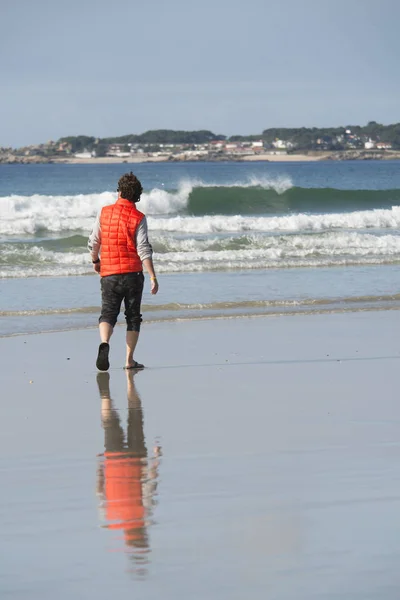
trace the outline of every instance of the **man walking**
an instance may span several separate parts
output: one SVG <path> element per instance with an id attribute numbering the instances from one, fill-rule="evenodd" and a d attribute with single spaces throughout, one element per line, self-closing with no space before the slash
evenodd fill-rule
<path id="1" fill-rule="evenodd" d="M 96 364 L 99 371 L 107 371 L 109 367 L 109 342 L 120 311 L 122 300 L 124 301 L 127 328 L 125 369 L 143 369 L 143 365 L 134 360 L 133 356 L 138 340 L 142 318 L 140 311 L 144 280 L 143 264 L 150 276 L 152 294 L 158 294 L 158 284 L 152 260 L 152 248 L 149 242 L 146 217 L 135 208 L 143 190 L 142 185 L 132 172 L 122 176 L 118 183 L 119 198 L 114 204 L 103 207 L 98 216 L 89 238 L 88 245 L 95 271 L 101 275 L 102 308 L 99 320 L 100 344 Z"/>

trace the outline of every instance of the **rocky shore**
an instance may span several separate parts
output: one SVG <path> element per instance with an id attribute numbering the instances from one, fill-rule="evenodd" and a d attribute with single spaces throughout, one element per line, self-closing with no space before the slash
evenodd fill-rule
<path id="1" fill-rule="evenodd" d="M 0 164 L 46 164 L 54 162 L 53 159 L 37 155 L 29 156 L 21 156 L 13 154 L 5 154 L 0 156 Z"/>
<path id="2" fill-rule="evenodd" d="M 352 160 L 400 160 L 400 152 L 394 151 L 376 151 L 366 150 L 348 150 L 346 151 L 342 151 L 326 153 L 325 157 L 321 160 L 345 161 Z"/>

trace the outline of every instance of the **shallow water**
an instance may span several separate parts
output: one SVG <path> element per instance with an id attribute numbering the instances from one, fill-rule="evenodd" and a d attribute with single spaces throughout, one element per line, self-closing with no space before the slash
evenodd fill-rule
<path id="1" fill-rule="evenodd" d="M 143 311 L 145 322 L 167 320 L 310 312 L 399 308 L 400 214 L 400 163 L 396 161 L 373 162 L 262 163 L 214 163 L 140 164 L 135 169 L 146 190 L 139 206 L 147 213 L 156 267 L 160 280 L 160 293 L 154 299 L 145 287 Z M 115 201 L 115 183 L 127 165 L 0 165 L 0 335 L 96 326 L 99 309 L 99 288 L 86 247 L 87 237 L 97 211 L 104 203 Z"/>
<path id="2" fill-rule="evenodd" d="M 148 282 L 145 283 L 142 311 L 145 323 L 163 320 L 210 318 L 225 316 L 276 314 L 307 312 L 353 310 L 399 308 L 399 267 L 395 265 L 335 268 L 271 270 L 267 272 L 208 273 L 172 274 L 160 276 L 160 293 L 155 297 L 150 295 Z M 10 279 L 0 281 L 0 336 L 34 332 L 96 326 L 99 313 L 100 293 L 98 276 L 86 277 Z M 123 314 L 118 321 L 124 323 Z"/>

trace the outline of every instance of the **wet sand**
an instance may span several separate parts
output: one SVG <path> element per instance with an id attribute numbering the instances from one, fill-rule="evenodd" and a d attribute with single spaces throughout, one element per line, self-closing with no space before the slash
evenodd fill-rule
<path id="1" fill-rule="evenodd" d="M 54 600 L 132 597 L 143 599 L 255 599 L 294 600 L 327 599 L 380 599 L 397 597 L 400 542 L 400 411 L 398 391 L 400 312 L 385 312 L 221 320 L 187 323 L 165 323 L 144 326 L 137 357 L 150 367 L 131 377 L 122 370 L 124 329 L 117 328 L 113 341 L 111 376 L 98 377 L 93 364 L 98 341 L 95 329 L 0 339 L 2 414 L 0 429 L 0 456 L 1 486 L 0 598 Z"/>

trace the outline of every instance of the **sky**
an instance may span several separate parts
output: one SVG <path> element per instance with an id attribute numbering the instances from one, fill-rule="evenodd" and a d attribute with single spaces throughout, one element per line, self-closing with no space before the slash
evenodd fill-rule
<path id="1" fill-rule="evenodd" d="M 260 133 L 268 127 L 334 126 L 366 123 L 371 120 L 386 123 L 400 122 L 400 95 L 398 25 L 400 14 L 400 0 L 167 0 L 0 0 L 0 146 L 19 146 L 55 140 L 63 136 L 84 134 L 101 137 L 143 132 L 150 129 L 206 129 L 227 135 Z"/>

